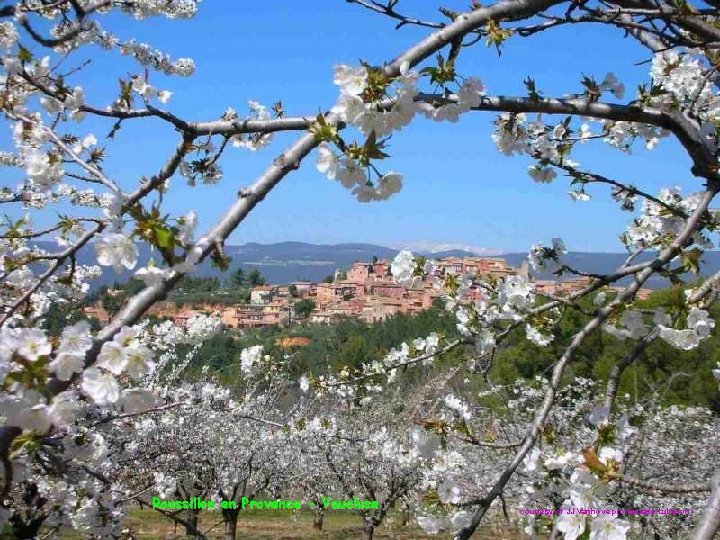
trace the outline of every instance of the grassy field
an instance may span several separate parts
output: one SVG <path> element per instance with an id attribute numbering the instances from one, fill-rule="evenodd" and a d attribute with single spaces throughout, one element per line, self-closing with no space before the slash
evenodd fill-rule
<path id="1" fill-rule="evenodd" d="M 283 511 L 269 511 L 248 510 L 241 513 L 238 523 L 237 538 L 243 540 L 352 540 L 361 538 L 360 517 L 348 511 L 328 511 L 325 516 L 323 531 L 318 531 L 312 528 L 313 516 L 312 511 L 304 510 L 294 514 Z M 184 527 L 174 526 L 172 522 L 155 511 L 134 509 L 126 519 L 125 524 L 130 533 L 129 537 L 139 540 L 167 540 L 184 538 Z M 376 529 L 374 538 L 378 540 L 410 540 L 423 539 L 450 540 L 450 535 L 428 535 L 416 526 L 403 527 L 396 523 L 391 523 Z M 214 540 L 223 538 L 223 526 L 218 512 L 200 512 L 200 531 L 208 531 L 207 537 Z M 483 533 L 479 531 L 474 537 L 478 540 L 521 540 L 522 535 L 517 533 L 509 533 L 498 536 L 498 532 L 490 531 Z M 61 534 L 62 540 L 79 540 L 83 537 L 72 531 L 66 531 Z"/>

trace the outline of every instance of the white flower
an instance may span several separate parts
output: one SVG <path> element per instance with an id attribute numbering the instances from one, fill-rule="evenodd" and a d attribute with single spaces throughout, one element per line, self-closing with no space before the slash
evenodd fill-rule
<path id="1" fill-rule="evenodd" d="M 45 404 L 37 404 L 32 407 L 21 410 L 18 414 L 16 418 L 17 425 L 23 429 L 37 432 L 38 433 L 43 434 L 47 432 L 52 424 L 49 409 Z"/>
<path id="2" fill-rule="evenodd" d="M 114 341 L 104 343 L 98 356 L 97 365 L 117 375 L 123 372 L 128 362 L 124 347 L 120 344 Z"/>
<path id="3" fill-rule="evenodd" d="M 62 161 L 51 161 L 49 156 L 45 152 L 34 148 L 24 153 L 23 160 L 25 171 L 33 185 L 37 186 L 42 191 L 46 191 L 53 185 L 59 181 L 63 173 L 61 166 Z"/>
<path id="4" fill-rule="evenodd" d="M 690 350 L 698 346 L 700 339 L 697 333 L 692 329 L 688 329 L 678 330 L 661 326 L 659 337 L 674 347 L 683 350 Z"/>
<path id="5" fill-rule="evenodd" d="M 336 65 L 334 69 L 334 76 L 333 83 L 340 87 L 342 93 L 350 95 L 359 95 L 365 90 L 367 83 L 367 70 L 365 67 L 355 68 L 345 65 Z"/>
<path id="6" fill-rule="evenodd" d="M 547 346 L 553 339 L 553 335 L 544 335 L 538 330 L 534 327 L 529 324 L 526 324 L 526 338 L 533 343 L 541 347 Z"/>
<path id="7" fill-rule="evenodd" d="M 592 473 L 580 469 L 576 469 L 571 476 L 571 483 L 575 485 L 569 490 L 569 496 L 572 504 L 577 508 L 597 508 L 599 505 L 598 497 L 601 493 L 596 492 L 597 479 Z"/>
<path id="8" fill-rule="evenodd" d="M 430 516 L 419 516 L 416 518 L 420 527 L 428 534 L 437 534 L 443 527 L 443 520 Z"/>
<path id="9" fill-rule="evenodd" d="M 537 448 L 533 448 L 525 457 L 523 460 L 525 467 L 525 472 L 533 472 L 537 470 L 539 462 L 539 458 L 541 454 L 541 450 Z"/>
<path id="10" fill-rule="evenodd" d="M 345 188 L 351 188 L 357 185 L 365 185 L 367 181 L 367 178 L 365 173 L 361 166 L 354 160 L 350 158 L 343 158 L 336 172 L 336 178 Z"/>
<path id="11" fill-rule="evenodd" d="M 198 219 L 197 213 L 194 209 L 189 212 L 177 220 L 178 226 L 178 239 L 182 245 L 188 245 L 192 243 L 195 232 L 195 228 L 197 227 Z"/>
<path id="12" fill-rule="evenodd" d="M 34 328 L 23 329 L 19 336 L 17 336 L 17 353 L 31 361 L 35 361 L 41 356 L 48 356 L 51 352 L 52 348 L 43 330 Z"/>
<path id="13" fill-rule="evenodd" d="M 135 346 L 139 345 L 139 342 L 137 338 L 137 330 L 134 328 L 125 326 L 120 329 L 120 331 L 114 336 L 113 341 L 116 343 L 124 347 Z"/>
<path id="14" fill-rule="evenodd" d="M 552 470 L 559 469 L 563 468 L 570 463 L 577 460 L 577 456 L 571 452 L 567 452 L 560 455 L 556 455 L 545 459 L 543 464 L 545 468 Z"/>
<path id="15" fill-rule="evenodd" d="M 337 114 L 341 120 L 354 124 L 361 118 L 361 116 L 368 112 L 368 106 L 358 96 L 345 94 L 341 94 L 338 99 L 335 105 L 331 108 L 331 112 Z"/>
<path id="16" fill-rule="evenodd" d="M 608 420 L 610 411 L 608 407 L 595 407 L 592 411 L 588 417 L 588 422 L 594 426 L 600 426 L 606 424 Z"/>
<path id="17" fill-rule="evenodd" d="M 575 540 L 585 531 L 585 516 L 578 514 L 568 514 L 564 513 L 559 516 L 556 522 L 558 530 L 564 534 L 564 540 Z"/>
<path id="18" fill-rule="evenodd" d="M 178 239 L 182 245 L 188 245 L 192 243 L 195 229 L 197 227 L 198 219 L 197 211 L 192 210 L 177 220 L 179 228 L 178 235 Z"/>
<path id="19" fill-rule="evenodd" d="M 505 304 L 504 309 L 521 309 L 519 310 L 529 309 L 533 305 L 535 298 L 533 292 L 533 285 L 529 282 L 527 278 L 519 275 L 512 275 L 506 277 L 501 284 L 498 290 L 498 299 L 501 304 Z"/>
<path id="20" fill-rule="evenodd" d="M 448 477 L 439 484 L 437 490 L 438 496 L 441 502 L 445 504 L 453 504 L 457 503 L 461 500 L 460 493 L 460 488 L 452 477 Z"/>
<path id="21" fill-rule="evenodd" d="M 433 331 L 425 340 L 425 344 L 426 352 L 431 353 L 436 351 L 439 344 L 439 335 Z"/>
<path id="22" fill-rule="evenodd" d="M 316 162 L 316 166 L 319 171 L 324 174 L 330 179 L 334 179 L 336 178 L 339 162 L 338 158 L 333 151 L 329 148 L 327 144 L 323 144 L 318 147 L 318 158 Z"/>
<path id="23" fill-rule="evenodd" d="M 148 266 L 139 269 L 135 273 L 136 278 L 143 281 L 148 286 L 153 286 L 159 284 L 167 277 L 169 273 L 168 271 L 155 266 Z"/>
<path id="24" fill-rule="evenodd" d="M 69 424 L 75 420 L 79 407 L 77 399 L 77 394 L 73 391 L 65 391 L 58 394 L 53 401 L 50 407 L 49 412 L 52 423 L 58 426 L 64 426 Z"/>
<path id="25" fill-rule="evenodd" d="M 557 175 L 553 168 L 548 166 L 544 167 L 535 165 L 528 167 L 528 173 L 532 179 L 539 183 L 550 183 Z"/>
<path id="26" fill-rule="evenodd" d="M 241 370 L 243 374 L 249 375 L 255 372 L 255 366 L 261 361 L 264 349 L 262 345 L 257 345 L 241 350 Z"/>
<path id="27" fill-rule="evenodd" d="M 168 499 L 173 497 L 175 493 L 176 489 L 176 480 L 168 475 L 164 473 L 160 472 L 154 472 L 154 479 L 158 493 L 161 498 Z"/>
<path id="28" fill-rule="evenodd" d="M 102 207 L 104 216 L 117 225 L 119 229 L 121 222 L 120 217 L 121 209 L 122 211 L 123 199 L 119 193 L 106 193 L 101 200 L 101 207 Z"/>
<path id="29" fill-rule="evenodd" d="M 714 328 L 715 326 L 715 321 L 709 317 L 709 313 L 706 311 L 693 306 L 689 311 L 687 318 L 687 327 L 694 330 L 698 335 L 700 339 L 708 337 Z"/>
<path id="30" fill-rule="evenodd" d="M 85 150 L 97 145 L 97 139 L 93 133 L 87 135 L 78 141 L 72 148 L 73 152 L 77 154 L 81 153 Z"/>
<path id="31" fill-rule="evenodd" d="M 120 393 L 118 384 L 112 374 L 108 373 L 104 373 L 95 367 L 91 367 L 84 371 L 81 385 L 81 389 L 88 395 L 99 405 L 105 405 L 116 402 L 119 398 Z"/>
<path id="32" fill-rule="evenodd" d="M 167 103 L 172 95 L 172 92 L 166 90 L 162 90 L 157 93 L 157 97 L 160 102 L 164 104 Z"/>
<path id="33" fill-rule="evenodd" d="M 151 372 L 154 368 L 155 364 L 152 361 L 153 354 L 151 350 L 142 345 L 131 347 L 124 349 L 124 353 L 126 360 L 125 370 L 131 378 L 138 380 L 144 375 Z"/>
<path id="34" fill-rule="evenodd" d="M 81 461 L 88 462 L 97 460 L 103 457 L 107 451 L 107 445 L 102 435 L 98 433 L 85 431 L 83 437 L 79 437 L 69 436 L 65 444 L 68 454 L 75 459 Z"/>
<path id="35" fill-rule="evenodd" d="M 389 121 L 390 114 L 366 108 L 366 109 L 355 117 L 352 123 L 365 135 L 369 137 L 372 132 L 379 136 L 383 136 L 387 134 L 391 131 Z"/>
<path id="36" fill-rule="evenodd" d="M 624 455 L 620 450 L 615 448 L 609 447 L 602 447 L 600 450 L 598 455 L 601 462 L 607 465 L 612 461 L 618 464 L 622 463 Z"/>
<path id="37" fill-rule="evenodd" d="M 466 404 L 465 404 L 458 398 L 453 394 L 447 394 L 444 399 L 445 405 L 450 409 L 455 411 L 465 420 L 469 420 L 472 416 Z"/>
<path id="38" fill-rule="evenodd" d="M 415 280 L 414 271 L 415 273 L 415 261 L 412 252 L 406 250 L 402 250 L 396 255 L 391 264 L 391 272 L 396 282 L 405 286 L 409 286 L 413 284 Z"/>
<path id="39" fill-rule="evenodd" d="M 121 233 L 107 233 L 100 237 L 100 239 L 95 243 L 95 247 L 98 263 L 103 266 L 112 266 L 117 273 L 121 272 L 123 267 L 131 271 L 136 265 L 138 256 L 138 249 L 134 242 Z"/>
<path id="40" fill-rule="evenodd" d="M 13 23 L 8 21 L 0 23 L 0 46 L 6 50 L 12 48 L 18 40 L 19 36 L 15 27 Z M 0 520 L 0 526 L 2 523 Z"/>
<path id="41" fill-rule="evenodd" d="M 299 386 L 302 392 L 306 392 L 309 390 L 310 386 L 310 381 L 308 376 L 306 375 L 302 375 L 299 381 Z"/>
<path id="42" fill-rule="evenodd" d="M 602 514 L 592 519 L 589 540 L 625 540 L 629 529 L 630 525 L 627 521 L 617 518 L 617 516 Z"/>
<path id="43" fill-rule="evenodd" d="M 402 184 L 403 175 L 392 172 L 388 172 L 381 177 L 379 181 L 379 194 L 381 198 L 386 198 L 400 191 Z"/>
<path id="44" fill-rule="evenodd" d="M 450 517 L 450 521 L 454 529 L 458 530 L 470 526 L 472 522 L 472 516 L 468 511 L 462 510 L 455 513 Z"/>
<path id="45" fill-rule="evenodd" d="M 588 123 L 582 123 L 580 129 L 579 137 L 580 135 L 580 137 L 583 141 L 593 136 L 592 132 Z"/>
<path id="46" fill-rule="evenodd" d="M 459 115 L 463 112 L 458 104 L 452 103 L 449 103 L 442 105 L 435 110 L 434 120 L 439 121 L 448 121 L 455 124 L 459 119 Z"/>
<path id="47" fill-rule="evenodd" d="M 482 96 L 485 91 L 485 86 L 480 79 L 472 77 L 468 77 L 464 81 L 457 93 L 457 103 L 460 109 L 464 112 L 480 105 L 482 101 Z"/>
<path id="48" fill-rule="evenodd" d="M 87 321 L 82 320 L 73 325 L 68 327 L 63 330 L 58 351 L 74 354 L 78 354 L 83 353 L 89 349 L 92 345 L 92 339 L 90 325 Z"/>
<path id="49" fill-rule="evenodd" d="M 619 99 L 623 99 L 625 92 L 625 85 L 618 80 L 614 73 L 611 72 L 606 74 L 604 81 L 598 86 L 603 90 L 605 89 L 610 91 Z"/>
<path id="50" fill-rule="evenodd" d="M 81 373 L 84 367 L 85 359 L 84 354 L 65 352 L 61 351 L 51 363 L 47 366 L 51 371 L 56 374 L 57 378 L 62 381 L 69 381 L 75 373 Z"/>

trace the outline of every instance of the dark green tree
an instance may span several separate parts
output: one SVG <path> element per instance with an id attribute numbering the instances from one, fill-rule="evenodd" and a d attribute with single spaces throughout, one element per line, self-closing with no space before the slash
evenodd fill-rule
<path id="1" fill-rule="evenodd" d="M 295 313 L 298 318 L 304 319 L 308 317 L 312 311 L 316 306 L 315 302 L 309 299 L 304 299 L 297 301 L 294 305 Z"/>
<path id="2" fill-rule="evenodd" d="M 266 279 L 262 275 L 257 269 L 253 269 L 248 276 L 248 280 L 251 286 L 256 287 L 254 286 L 266 285 Z"/>
<path id="3" fill-rule="evenodd" d="M 247 278 L 243 269 L 239 267 L 229 275 L 228 282 L 231 287 L 241 287 L 245 285 L 247 281 Z"/>

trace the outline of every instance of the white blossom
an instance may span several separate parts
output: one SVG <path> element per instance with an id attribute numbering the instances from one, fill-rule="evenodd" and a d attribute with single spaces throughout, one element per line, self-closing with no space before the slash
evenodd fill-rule
<path id="1" fill-rule="evenodd" d="M 121 233 L 105 233 L 95 244 L 95 249 L 97 256 L 98 263 L 103 266 L 110 266 L 119 274 L 123 267 L 131 271 L 136 266 L 138 255 L 138 249 L 134 242 Z"/>
<path id="2" fill-rule="evenodd" d="M 630 525 L 627 521 L 617 518 L 617 516 L 603 514 L 597 516 L 592 519 L 589 540 L 625 540 L 627 533 L 630 529 Z"/>
<path id="3" fill-rule="evenodd" d="M 83 391 L 93 399 L 93 401 L 99 405 L 105 405 L 113 403 L 119 399 L 120 391 L 118 383 L 111 373 L 105 373 L 96 368 L 92 367 L 87 369 L 83 373 L 81 387 Z"/>

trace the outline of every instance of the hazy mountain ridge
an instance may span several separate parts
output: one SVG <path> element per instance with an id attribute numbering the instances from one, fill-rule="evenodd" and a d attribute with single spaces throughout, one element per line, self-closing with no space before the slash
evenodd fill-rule
<path id="1" fill-rule="evenodd" d="M 328 244 L 313 244 L 301 242 L 282 242 L 273 244 L 248 243 L 243 245 L 226 246 L 226 253 L 232 258 L 230 272 L 240 266 L 246 270 L 258 269 L 271 284 L 284 284 L 296 281 L 320 281 L 327 276 L 334 274 L 335 270 L 348 268 L 355 261 L 371 261 L 375 255 L 381 259 L 390 259 L 398 253 L 398 249 L 364 243 Z M 620 253 L 569 252 L 564 258 L 565 262 L 577 270 L 598 274 L 611 273 L 626 260 L 628 254 Z M 711 251 L 704 255 L 703 275 L 708 275 L 720 269 L 720 251 Z M 101 279 L 92 285 L 98 286 L 128 279 L 133 273 L 127 270 L 119 275 L 107 268 Z M 229 272 L 223 273 L 206 261 L 196 271 L 195 276 L 224 278 Z M 422 254 L 431 258 L 479 256 L 466 251 L 454 249 L 442 252 Z M 81 264 L 97 264 L 92 245 L 82 249 L 77 260 Z M 504 258 L 513 266 L 519 266 L 526 257 L 527 253 L 510 253 L 490 256 Z M 138 267 L 146 265 L 152 255 L 148 245 L 140 245 Z M 646 283 L 646 287 L 655 289 L 667 286 L 667 281 L 656 277 Z M 537 279 L 557 279 L 551 272 L 544 272 L 534 275 Z M 654 254 L 648 253 L 637 258 L 636 262 L 648 261 Z M 53 243 L 43 243 L 42 247 L 52 251 L 58 249 Z M 573 276 L 565 275 L 561 279 L 568 279 Z M 155 254 L 155 259 L 160 260 L 159 255 Z"/>

